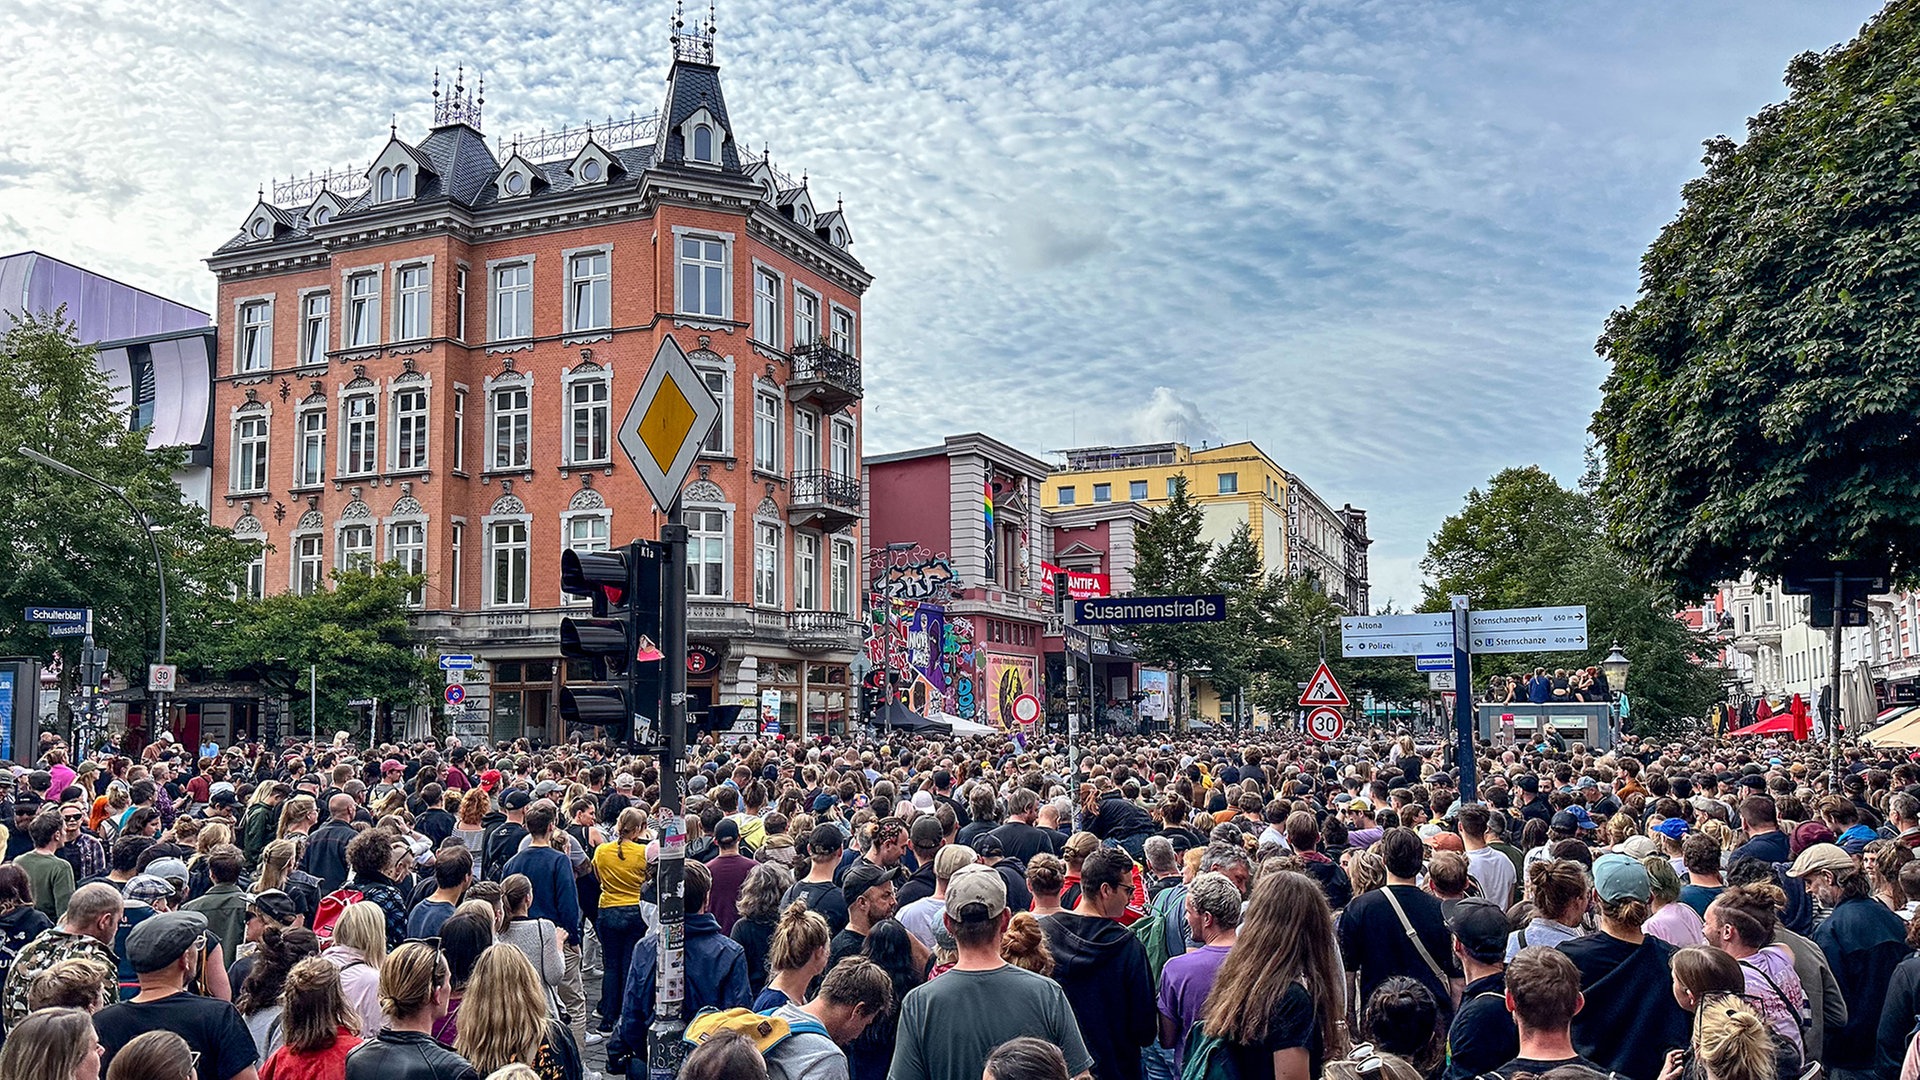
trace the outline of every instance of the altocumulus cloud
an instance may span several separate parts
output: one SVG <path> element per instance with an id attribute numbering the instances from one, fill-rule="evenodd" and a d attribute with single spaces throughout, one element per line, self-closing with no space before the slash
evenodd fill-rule
<path id="1" fill-rule="evenodd" d="M 865 308 L 870 451 L 892 450 L 979 428 L 1030 449 L 1142 438 L 1253 438 L 1333 501 L 1368 506 L 1376 533 L 1376 598 L 1417 600 L 1415 565 L 1426 536 L 1469 487 L 1505 464 L 1538 462 L 1566 477 L 1576 472 L 1601 370 L 1590 349 L 1606 311 L 1632 297 L 1637 257 L 1697 170 L 1697 144 L 1783 95 L 1778 76 L 1792 53 L 1846 39 L 1878 5 L 1867 0 L 1704 0 L 1695 4 L 1527 5 L 1461 0 L 1272 0 L 1168 6 L 1137 0 L 720 0 L 720 51 L 738 135 L 792 173 L 809 172 L 817 203 L 844 192 L 858 254 L 879 278 Z M 431 69 L 463 62 L 486 72 L 490 134 L 535 130 L 655 108 L 665 67 L 668 0 L 482 7 L 438 0 L 351 6 L 241 0 L 160 8 L 132 0 L 14 0 L 8 11 L 13 48 L 0 80 L 13 119 L 0 164 L 0 248 L 36 247 L 207 306 L 214 284 L 197 261 L 233 231 L 269 177 L 367 160 L 395 114 L 403 134 L 425 129 Z"/>

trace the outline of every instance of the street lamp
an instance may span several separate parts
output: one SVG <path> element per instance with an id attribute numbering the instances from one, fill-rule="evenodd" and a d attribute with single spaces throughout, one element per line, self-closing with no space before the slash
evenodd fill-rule
<path id="1" fill-rule="evenodd" d="M 1623 695 L 1631 667 L 1631 663 L 1621 649 L 1616 639 L 1612 644 L 1608 656 L 1601 661 L 1600 667 L 1608 682 L 1610 710 L 1613 714 L 1615 742 L 1617 743 L 1621 716 L 1616 702 L 1620 699 L 1616 695 Z"/>
<path id="2" fill-rule="evenodd" d="M 89 482 L 115 495 L 131 510 L 142 531 L 149 541 L 156 568 L 159 606 L 159 628 L 156 664 L 166 664 L 167 600 L 164 565 L 158 543 L 149 520 L 142 510 L 132 501 L 124 490 L 44 454 L 22 445 L 17 452 L 28 459 L 75 478 Z"/>

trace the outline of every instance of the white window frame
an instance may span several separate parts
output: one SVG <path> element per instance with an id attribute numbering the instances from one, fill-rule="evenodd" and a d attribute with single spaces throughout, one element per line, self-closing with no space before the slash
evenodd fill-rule
<path id="1" fill-rule="evenodd" d="M 300 407 L 296 412 L 296 454 L 294 462 L 294 488 L 318 487 L 325 482 L 327 472 L 325 458 L 327 446 L 330 409 L 324 404 Z M 309 471 L 309 447 L 313 450 L 312 462 L 313 468 Z M 313 423 L 317 418 L 317 430 Z"/>
<path id="2" fill-rule="evenodd" d="M 468 288 L 470 268 L 464 264 L 456 266 L 455 275 L 455 339 L 463 343 L 468 340 Z"/>
<path id="3" fill-rule="evenodd" d="M 320 288 L 302 291 L 299 295 L 301 310 L 301 327 L 298 362 L 303 365 L 322 365 L 326 362 L 331 343 L 331 293 L 329 289 Z"/>
<path id="4" fill-rule="evenodd" d="M 424 380 L 397 385 L 391 390 L 390 405 L 391 432 L 389 442 L 392 471 L 416 471 L 429 468 L 431 385 Z M 417 398 L 417 408 L 402 409 L 402 404 L 410 398 Z M 412 453 L 407 452 L 409 436 L 414 446 Z"/>
<path id="5" fill-rule="evenodd" d="M 828 468 L 831 474 L 844 477 L 857 477 L 859 473 L 859 456 L 857 450 L 857 431 L 852 418 L 844 416 L 836 416 L 831 419 L 828 458 Z"/>
<path id="6" fill-rule="evenodd" d="M 1112 485 L 1110 481 L 1092 484 L 1092 502 L 1096 504 L 1112 502 Z"/>
<path id="7" fill-rule="evenodd" d="M 488 338 L 489 342 L 507 342 L 527 340 L 534 336 L 533 321 L 534 256 L 528 255 L 488 261 L 487 278 L 489 303 Z M 508 271 L 525 271 L 525 280 L 503 285 L 503 277 Z"/>
<path id="8" fill-rule="evenodd" d="M 858 357 L 858 327 L 857 318 L 852 310 L 837 304 L 829 304 L 829 342 L 832 347 L 850 357 Z"/>
<path id="9" fill-rule="evenodd" d="M 563 432 L 566 463 L 570 465 L 599 465 L 611 462 L 612 429 L 611 412 L 611 372 L 604 368 L 586 370 L 563 375 L 564 406 L 566 413 Z M 579 443 L 583 415 L 585 417 L 588 445 L 583 454 Z M 588 395 L 587 400 L 581 400 L 582 393 Z"/>
<path id="10" fill-rule="evenodd" d="M 695 367 L 720 406 L 720 411 L 700 449 L 702 455 L 732 456 L 733 415 L 732 398 L 734 381 L 732 360 L 728 359 L 719 364 L 694 362 Z M 719 383 L 718 389 L 713 385 L 716 377 Z"/>
<path id="11" fill-rule="evenodd" d="M 292 535 L 289 588 L 297 595 L 310 595 L 313 591 L 325 587 L 326 571 L 324 544 L 325 536 L 321 531 L 308 531 Z M 303 571 L 309 564 L 313 570 L 311 584 Z M 312 546 L 312 552 L 308 551 L 309 542 Z"/>
<path id="12" fill-rule="evenodd" d="M 342 294 L 347 298 L 346 319 L 342 329 L 343 345 L 348 348 L 370 348 L 380 345 L 382 274 L 382 267 L 366 267 L 349 270 L 344 274 Z M 356 292 L 356 286 L 364 282 L 369 286 L 364 292 Z"/>
<path id="13" fill-rule="evenodd" d="M 604 552 L 610 550 L 610 511 L 605 508 L 566 512 L 561 515 L 561 549 L 579 552 Z M 589 598 L 561 594 L 561 603 L 567 605 L 582 605 L 589 602 Z M 588 535 L 581 536 L 583 525 Z"/>
<path id="14" fill-rule="evenodd" d="M 823 445 L 820 414 L 811 410 L 797 407 L 793 411 L 793 440 L 792 471 L 793 475 L 822 471 Z"/>
<path id="15" fill-rule="evenodd" d="M 1060 506 L 1072 506 L 1077 505 L 1077 497 L 1075 485 L 1061 485 L 1056 488 L 1056 503 Z"/>
<path id="16" fill-rule="evenodd" d="M 375 474 L 382 463 L 379 454 L 380 395 L 374 388 L 357 388 L 340 396 L 341 436 L 339 440 L 337 477 L 365 476 Z M 357 416 L 352 412 L 357 405 L 365 405 L 369 411 Z M 356 437 L 364 433 L 364 444 L 356 448 Z M 355 467 L 364 463 L 364 468 Z"/>
<path id="17" fill-rule="evenodd" d="M 336 566 L 340 571 L 370 573 L 377 557 L 375 545 L 376 541 L 374 522 L 370 518 L 351 522 L 341 522 L 336 529 Z M 364 538 L 364 545 L 356 543 L 349 547 L 349 535 L 357 539 Z"/>
<path id="18" fill-rule="evenodd" d="M 246 494 L 267 492 L 270 482 L 271 451 L 270 446 L 271 419 L 270 412 L 261 408 L 233 415 L 231 467 L 229 494 Z"/>
<path id="19" fill-rule="evenodd" d="M 822 317 L 822 299 L 819 293 L 796 284 L 794 288 L 794 334 L 793 339 L 795 348 L 821 341 Z"/>
<path id="20" fill-rule="evenodd" d="M 828 591 L 831 609 L 850 615 L 855 614 L 856 590 L 854 575 L 854 542 L 848 537 L 834 536 L 831 542 Z"/>
<path id="21" fill-rule="evenodd" d="M 492 384 L 487 390 L 488 413 L 486 463 L 488 472 L 524 472 L 531 468 L 532 433 L 531 426 L 531 381 L 524 378 Z M 503 422 L 511 424 L 517 419 L 520 439 L 511 438 L 516 432 L 509 431 L 508 448 L 518 441 L 520 452 L 518 460 L 502 457 L 500 436 Z M 521 394 L 521 401 L 502 410 L 499 397 L 510 394 Z"/>
<path id="22" fill-rule="evenodd" d="M 427 523 L 424 518 L 410 516 L 390 520 L 386 526 L 386 547 L 387 561 L 398 564 L 403 572 L 424 575 L 426 568 Z M 408 595 L 407 606 L 418 609 L 424 606 L 425 590 L 424 585 Z M 417 539 L 402 540 L 402 530 L 417 530 Z"/>
<path id="23" fill-rule="evenodd" d="M 431 300 L 432 280 L 432 259 L 417 259 L 395 265 L 393 269 L 396 296 L 391 340 L 397 342 L 420 340 L 431 336 L 432 324 Z M 416 272 L 418 279 L 410 284 L 408 278 Z"/>
<path id="24" fill-rule="evenodd" d="M 797 529 L 793 534 L 794 559 L 793 582 L 794 610 L 820 611 L 820 588 L 822 553 L 821 534 Z"/>
<path id="25" fill-rule="evenodd" d="M 710 319 L 728 321 L 733 320 L 733 254 L 735 239 L 734 234 L 675 226 L 674 231 L 674 281 L 676 314 L 696 319 Z M 692 241 L 720 245 L 720 254 L 717 266 L 707 258 L 708 253 L 703 249 L 697 258 L 689 260 L 685 250 L 686 243 Z M 690 297 L 686 277 L 690 262 L 701 267 L 699 298 Z M 708 273 L 716 268 L 719 272 L 720 302 L 716 305 L 707 302 Z"/>
<path id="26" fill-rule="evenodd" d="M 255 545 L 255 553 L 247 564 L 241 588 L 245 597 L 254 600 L 264 599 L 266 588 L 266 544 L 260 543 Z"/>
<path id="27" fill-rule="evenodd" d="M 778 351 L 784 348 L 782 302 L 785 285 L 784 275 L 755 259 L 754 266 L 754 318 L 752 332 L 753 341 Z"/>
<path id="28" fill-rule="evenodd" d="M 449 609 L 460 610 L 463 599 L 462 592 L 464 581 L 464 538 L 467 524 L 464 520 L 456 519 L 449 524 Z"/>
<path id="29" fill-rule="evenodd" d="M 531 515 L 502 515 L 483 518 L 486 575 L 484 605 L 488 609 L 516 609 L 529 607 L 530 600 L 531 538 Z M 519 578 L 519 598 L 496 599 L 499 592 L 501 567 L 499 561 L 502 550 L 501 529 L 518 530 L 518 540 L 508 537 L 508 554 L 517 549 L 520 555 Z M 509 563 L 507 584 L 510 591 L 513 584 L 513 567 Z"/>
<path id="30" fill-rule="evenodd" d="M 730 598 L 732 589 L 731 563 L 732 559 L 732 513 L 729 507 L 710 505 L 688 506 L 683 513 L 689 528 L 688 561 L 688 595 L 697 599 L 724 601 Z M 703 571 L 714 563 L 707 558 L 710 552 L 718 552 L 718 591 L 706 591 Z M 717 533 L 709 527 L 715 519 L 721 527 Z"/>
<path id="31" fill-rule="evenodd" d="M 763 384 L 756 384 L 754 404 L 754 470 L 776 476 L 781 475 L 782 401 L 778 391 Z"/>
<path id="32" fill-rule="evenodd" d="M 781 564 L 783 556 L 782 529 L 779 523 L 768 519 L 755 517 L 754 522 L 753 549 L 753 602 L 755 606 L 777 609 L 782 606 Z"/>
<path id="33" fill-rule="evenodd" d="M 456 472 L 465 472 L 466 405 L 468 394 L 468 388 L 456 384 L 453 394 L 452 417 L 452 469 Z"/>
<path id="34" fill-rule="evenodd" d="M 611 265 L 612 245 L 567 249 L 563 254 L 563 266 L 568 280 L 564 298 L 564 324 L 569 334 L 581 334 L 610 330 L 612 326 Z M 583 275 L 578 273 L 578 261 L 596 259 L 603 260 L 601 268 Z M 584 315 L 581 303 L 583 298 L 588 302 Z"/>
<path id="35" fill-rule="evenodd" d="M 274 296 L 254 296 L 236 301 L 236 339 L 235 372 L 241 374 L 271 371 L 273 367 L 273 346 Z"/>

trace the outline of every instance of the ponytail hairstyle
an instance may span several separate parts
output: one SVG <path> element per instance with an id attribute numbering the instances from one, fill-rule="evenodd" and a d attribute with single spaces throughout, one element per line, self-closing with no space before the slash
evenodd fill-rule
<path id="1" fill-rule="evenodd" d="M 805 901 L 796 899 L 781 914 L 771 939 L 768 957 L 770 971 L 775 972 L 799 970 L 807 966 L 818 952 L 829 945 L 831 938 L 830 928 L 823 917 L 807 908 Z"/>
<path id="2" fill-rule="evenodd" d="M 1776 1059 L 1771 1028 L 1753 1007 L 1739 998 L 1727 996 L 1702 1005 L 1696 1016 L 1694 1046 L 1710 1080 L 1776 1080 Z"/>
<path id="3" fill-rule="evenodd" d="M 285 1045 L 295 1053 L 310 1054 L 332 1047 L 341 1029 L 357 1034 L 362 1028 L 361 1019 L 344 997 L 338 967 L 323 958 L 310 957 L 301 960 L 286 974 L 281 999 Z"/>
<path id="4" fill-rule="evenodd" d="M 624 848 L 629 843 L 637 843 L 647 826 L 648 819 L 645 811 L 636 806 L 630 806 L 621 811 L 617 819 L 615 847 L 616 856 L 623 862 L 626 858 Z"/>
<path id="5" fill-rule="evenodd" d="M 244 1017 L 249 1017 L 281 1002 L 284 987 L 291 970 L 299 961 L 320 955 L 320 943 L 313 931 L 300 927 L 286 929 L 270 926 L 264 932 L 258 952 L 236 999 L 236 1010 Z"/>
<path id="6" fill-rule="evenodd" d="M 1730 885 L 1713 902 L 1712 906 L 1718 910 L 1720 921 L 1731 927 L 1744 945 L 1755 948 L 1764 948 L 1771 943 L 1778 920 L 1778 913 L 1786 902 L 1785 892 L 1773 884 Z"/>
<path id="7" fill-rule="evenodd" d="M 1537 861 L 1529 866 L 1527 872 L 1527 886 L 1538 915 L 1571 925 L 1566 918 L 1570 908 L 1577 904 L 1583 905 L 1591 892 L 1586 870 L 1577 862 L 1561 859 Z"/>
<path id="8" fill-rule="evenodd" d="M 285 884 L 298 855 L 299 841 L 289 838 L 275 839 L 267 844 L 262 852 L 260 875 L 255 891 L 274 889 L 285 890 Z"/>

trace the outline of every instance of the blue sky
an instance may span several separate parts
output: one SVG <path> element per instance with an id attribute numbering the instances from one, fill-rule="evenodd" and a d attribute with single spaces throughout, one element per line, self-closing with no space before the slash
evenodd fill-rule
<path id="1" fill-rule="evenodd" d="M 1537 462 L 1568 481 L 1577 476 L 1602 369 L 1591 348 L 1607 312 L 1632 299 L 1640 253 L 1674 211 L 1706 137 L 1743 132 L 1745 117 L 1785 94 L 1779 76 L 1793 54 L 1846 41 L 1880 5 L 1862 0 L 1713 0 L 1592 3 L 1318 0 L 1153 4 L 1131 0 L 720 0 L 719 54 L 738 138 L 811 178 L 817 204 L 844 193 L 857 254 L 878 277 L 866 303 L 868 452 L 892 451 L 976 428 L 1035 452 L 1103 442 L 1252 438 L 1336 505 L 1349 501 L 1372 512 L 1375 601 L 1415 602 L 1425 540 L 1470 488 L 1505 466 Z M 206 307 L 215 285 L 198 260 L 233 233 L 268 178 L 368 160 L 395 114 L 403 134 L 425 132 L 432 69 L 463 63 L 486 73 L 490 136 L 654 109 L 666 64 L 667 0 L 329 5 L 232 0 L 162 7 L 122 0 L 4 0 L 14 44 L 0 86 L 15 118 L 0 148 L 0 251 L 33 247 Z"/>

